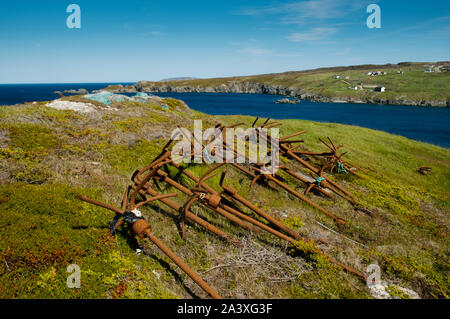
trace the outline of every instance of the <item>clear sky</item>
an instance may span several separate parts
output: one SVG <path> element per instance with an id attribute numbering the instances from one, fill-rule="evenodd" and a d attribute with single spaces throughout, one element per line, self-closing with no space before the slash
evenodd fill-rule
<path id="1" fill-rule="evenodd" d="M 102 0 L 30 0 L 26 1 L 2 1 L 0 5 L 0 83 L 121 82 L 131 82 L 184 76 L 207 77 L 258 74 L 341 65 L 395 63 L 403 61 L 429 61 L 450 60 L 450 0 L 421 1 L 411 0 L 309 0 L 305 1 L 229 0 L 147 0 L 106 1 Z M 381 29 L 369 29 L 366 24 L 367 4 L 376 3 L 381 7 Z M 66 7 L 73 3 L 81 7 L 81 29 L 68 29 Z"/>

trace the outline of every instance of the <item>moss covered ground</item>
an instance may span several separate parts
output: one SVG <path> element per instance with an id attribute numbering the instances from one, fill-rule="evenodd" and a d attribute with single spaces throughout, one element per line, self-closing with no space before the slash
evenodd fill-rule
<path id="1" fill-rule="evenodd" d="M 79 193 L 119 206 L 123 192 L 136 168 L 144 167 L 156 156 L 176 126 L 192 128 L 194 119 L 202 119 L 204 128 L 220 122 L 227 124 L 243 122 L 250 127 L 254 118 L 239 116 L 211 116 L 183 108 L 177 100 L 168 99 L 160 102 L 142 103 L 128 102 L 111 104 L 113 109 L 84 114 L 48 108 L 42 103 L 0 108 L 0 298 L 186 298 L 207 297 L 204 293 L 156 247 L 144 241 L 139 242 L 143 249 L 141 254 L 136 253 L 137 244 L 125 226 L 113 237 L 109 234 L 108 223 L 114 217 L 111 212 L 76 200 L 75 195 Z M 318 247 L 337 259 L 362 271 L 371 263 L 378 263 L 382 270 L 382 280 L 415 290 L 422 298 L 449 298 L 449 272 L 450 150 L 382 132 L 352 126 L 296 120 L 282 120 L 281 135 L 305 129 L 305 146 L 312 150 L 326 151 L 317 138 L 330 136 L 348 152 L 347 159 L 365 168 L 364 179 L 345 174 L 336 175 L 336 179 L 356 195 L 361 204 L 381 216 L 378 220 L 354 209 L 343 199 L 331 200 L 311 193 L 311 199 L 349 222 L 340 227 L 330 219 L 283 191 L 276 192 L 258 184 L 249 190 L 250 180 L 236 170 L 228 169 L 226 184 L 235 188 L 244 196 L 313 241 L 299 242 L 295 248 L 265 233 L 251 233 L 239 229 L 222 218 L 198 206 L 192 208 L 195 213 L 223 229 L 244 243 L 243 247 L 235 247 L 194 225 L 188 224 L 186 240 L 181 239 L 178 225 L 179 214 L 158 203 L 142 209 L 154 232 L 223 296 L 227 298 L 370 298 L 369 290 L 359 279 L 331 264 L 315 251 Z M 78 264 L 81 269 L 81 289 L 69 289 L 66 285 L 68 264 Z M 203 165 L 192 165 L 188 168 L 198 176 L 208 169 Z M 417 168 L 424 165 L 433 167 L 429 175 L 418 174 Z M 208 183 L 217 189 L 219 176 L 215 176 Z M 285 177 L 292 187 L 302 190 L 302 186 Z M 184 183 L 190 183 L 173 172 L 175 178 Z M 175 200 L 181 204 L 186 198 L 180 195 Z M 320 225 L 324 225 L 340 234 L 328 231 Z M 162 192 L 173 192 L 171 188 L 164 188 Z"/>

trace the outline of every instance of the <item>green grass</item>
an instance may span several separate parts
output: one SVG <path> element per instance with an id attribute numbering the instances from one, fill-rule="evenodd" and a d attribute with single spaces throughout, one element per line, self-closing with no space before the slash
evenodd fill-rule
<path id="1" fill-rule="evenodd" d="M 439 297 L 448 297 L 450 285 L 447 277 L 441 271 L 447 272 L 450 266 L 446 257 L 448 245 L 448 214 L 450 207 L 450 150 L 425 143 L 413 141 L 403 137 L 359 127 L 297 120 L 282 120 L 283 125 L 280 130 L 280 137 L 301 130 L 308 130 L 304 137 L 306 146 L 311 149 L 326 151 L 326 147 L 317 143 L 319 137 L 331 136 L 337 145 L 343 144 L 348 154 L 346 159 L 367 169 L 364 179 L 345 176 L 348 188 L 356 195 L 362 205 L 381 214 L 388 222 L 377 224 L 356 222 L 354 225 L 342 227 L 341 231 L 353 238 L 370 239 L 369 244 L 379 246 L 394 254 L 390 256 L 404 267 L 394 266 L 375 253 L 370 255 L 369 259 L 379 261 L 388 273 L 419 281 L 419 273 L 428 273 L 422 284 L 427 287 L 429 296 Z M 250 126 L 254 118 L 238 116 L 218 116 L 219 120 L 227 124 L 242 122 Z M 421 175 L 416 170 L 421 166 L 430 166 L 434 170 L 428 175 Z M 427 246 L 439 242 L 439 250 Z"/>
<path id="2" fill-rule="evenodd" d="M 297 120 L 282 120 L 281 136 L 305 129 L 305 146 L 311 150 L 326 151 L 317 138 L 329 136 L 338 144 L 343 144 L 347 159 L 365 168 L 364 180 L 341 173 L 334 178 L 356 195 L 360 204 L 378 214 L 381 219 L 374 219 L 354 210 L 347 202 L 338 198 L 333 201 L 310 193 L 312 200 L 349 222 L 343 226 L 338 226 L 303 202 L 282 191 L 273 191 L 257 183 L 251 190 L 249 178 L 228 166 L 225 182 L 254 203 L 303 235 L 310 236 L 316 241 L 300 243 L 296 249 L 265 233 L 250 234 L 197 204 L 192 207 L 193 211 L 245 243 L 245 249 L 237 248 L 196 226 L 188 224 L 186 240 L 181 239 L 177 226 L 179 214 L 158 203 L 143 208 L 143 213 L 152 226 L 154 234 L 159 237 L 222 295 L 228 298 L 369 298 L 369 291 L 361 281 L 328 263 L 315 250 L 316 245 L 335 258 L 364 272 L 369 263 L 377 262 L 382 268 L 382 279 L 416 291 L 424 298 L 449 298 L 448 263 L 450 195 L 450 150 L 386 133 L 353 126 Z M 205 119 L 204 127 L 214 126 L 218 121 L 227 124 L 242 122 L 249 127 L 254 118 L 241 116 L 222 116 L 214 117 L 193 111 L 180 111 L 181 103 L 171 99 L 158 104 L 124 103 L 114 106 L 118 110 L 81 115 L 74 112 L 53 110 L 40 104 L 0 108 L 0 287 L 0 298 L 176 298 L 207 297 L 204 293 L 158 249 L 142 240 L 146 254 L 135 254 L 136 245 L 125 226 L 114 238 L 109 235 L 107 225 L 114 215 L 108 211 L 76 200 L 75 195 L 80 193 L 119 206 L 123 191 L 135 169 L 146 165 L 154 158 L 176 125 L 192 128 L 194 119 Z M 82 289 L 66 288 L 67 265 L 77 263 L 82 271 Z M 317 222 L 367 246 L 364 248 L 320 227 Z M 188 169 L 199 177 L 209 168 L 204 165 L 189 165 Z M 171 170 L 169 174 L 188 187 L 195 184 Z M 417 168 L 424 165 L 432 167 L 432 172 L 425 176 L 416 172 Z M 286 183 L 302 192 L 303 186 L 286 177 Z M 207 181 L 219 191 L 219 174 Z M 174 200 L 181 205 L 187 200 L 180 193 Z M 319 244 L 321 238 L 326 238 L 330 244 Z M 172 192 L 171 187 L 163 187 L 162 192 Z M 402 296 L 395 288 L 392 293 Z"/>
<path id="3" fill-rule="evenodd" d="M 170 85 L 180 87 L 186 86 L 195 87 L 217 87 L 223 84 L 242 83 L 246 82 L 255 83 L 261 83 L 275 87 L 301 89 L 301 93 L 320 95 L 318 96 L 340 100 L 365 101 L 387 100 L 394 101 L 402 101 L 407 105 L 409 100 L 418 103 L 425 101 L 440 101 L 444 103 L 450 101 L 450 73 L 445 71 L 438 73 L 424 73 L 424 65 L 431 63 L 399 63 L 401 64 L 373 65 L 366 65 L 346 67 L 340 67 L 259 75 L 222 78 L 198 79 L 163 82 L 152 82 L 142 81 L 143 86 L 157 86 Z M 369 86 L 386 86 L 386 92 L 375 92 L 373 88 L 367 88 L 355 91 L 348 88 L 356 86 L 360 83 Z M 371 77 L 364 75 L 370 71 L 386 71 L 387 75 Z M 449 66 L 449 62 L 435 64 Z M 334 79 L 333 75 L 339 75 L 341 79 Z M 404 74 L 396 74 L 401 69 Z M 345 79 L 348 75 L 349 79 Z"/>
<path id="4" fill-rule="evenodd" d="M 24 151 L 37 151 L 43 149 L 52 149 L 58 145 L 58 137 L 53 134 L 51 129 L 39 125 L 33 124 L 22 124 L 12 124 L 7 127 L 7 129 L 9 132 L 9 137 L 11 141 L 10 146 L 15 149 L 20 149 Z"/>

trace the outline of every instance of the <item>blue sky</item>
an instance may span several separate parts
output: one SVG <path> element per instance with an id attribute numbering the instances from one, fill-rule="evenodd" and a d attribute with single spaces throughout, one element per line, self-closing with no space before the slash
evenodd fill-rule
<path id="1" fill-rule="evenodd" d="M 423 1 L 389 0 L 376 1 L 322 0 L 293 1 L 197 0 L 174 1 L 152 0 L 105 1 L 101 0 L 34 0 L 30 1 L 3 1 L 1 5 L 0 34 L 0 83 L 124 82 L 133 82 L 144 79 L 151 80 L 180 76 L 211 77 L 269 73 L 329 66 L 410 61 L 427 61 L 450 60 L 450 0 Z M 370 29 L 365 25 L 368 14 L 365 9 L 369 3 L 377 3 L 381 8 L 382 29 Z M 73 2 L 81 7 L 81 29 L 68 29 L 66 8 Z"/>

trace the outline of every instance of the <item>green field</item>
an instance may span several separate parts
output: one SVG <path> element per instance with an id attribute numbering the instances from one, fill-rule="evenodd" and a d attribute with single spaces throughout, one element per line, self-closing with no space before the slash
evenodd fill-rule
<path id="1" fill-rule="evenodd" d="M 312 95 L 338 100 L 350 101 L 375 102 L 379 100 L 384 103 L 407 104 L 423 104 L 427 106 L 427 102 L 437 102 L 435 106 L 447 106 L 450 99 L 450 71 L 423 73 L 427 65 L 450 67 L 450 62 L 416 63 L 403 62 L 398 64 L 376 65 L 365 65 L 345 67 L 324 68 L 312 70 L 237 77 L 202 79 L 162 82 L 152 82 L 142 81 L 144 88 L 154 86 L 160 87 L 167 85 L 175 87 L 218 87 L 223 84 L 228 85 L 235 83 L 262 83 L 270 86 L 286 88 L 300 89 L 303 94 Z M 387 75 L 367 76 L 366 72 L 385 71 Z M 373 86 L 382 86 L 386 87 L 386 92 L 375 92 Z M 357 86 L 362 83 L 362 90 L 352 90 L 348 88 Z M 340 79 L 335 79 L 334 75 L 339 75 Z M 404 74 L 399 74 L 400 69 Z"/>
<path id="2" fill-rule="evenodd" d="M 167 99 L 157 103 L 113 102 L 113 110 L 84 114 L 47 108 L 44 103 L 0 107 L 0 298 L 176 298 L 207 297 L 205 293 L 199 288 L 156 247 L 143 241 L 144 253 L 138 255 L 126 226 L 114 237 L 109 235 L 107 222 L 114 218 L 111 212 L 76 200 L 75 195 L 81 193 L 117 206 L 133 172 L 153 160 L 176 126 L 192 128 L 194 119 L 202 119 L 204 128 L 220 122 L 230 124 L 241 120 L 250 126 L 254 118 L 238 116 L 224 116 L 216 117 L 185 109 L 177 100 Z M 348 224 L 340 226 L 285 192 L 276 192 L 258 184 L 249 190 L 250 179 L 238 172 L 228 168 L 227 183 L 272 215 L 278 217 L 301 234 L 317 239 L 326 239 L 326 243 L 315 243 L 333 257 L 364 272 L 369 264 L 377 262 L 382 270 L 382 279 L 416 291 L 423 298 L 448 298 L 450 294 L 449 272 L 450 150 L 382 132 L 352 126 L 297 120 L 282 120 L 281 135 L 305 129 L 305 146 L 312 150 L 326 151 L 317 138 L 329 136 L 348 151 L 347 159 L 365 168 L 364 179 L 344 174 L 337 175 L 336 179 L 356 195 L 361 205 L 381 215 L 378 220 L 355 210 L 343 199 L 330 200 L 311 193 L 312 200 L 347 220 Z M 152 226 L 154 232 L 225 298 L 370 298 L 369 290 L 358 278 L 332 266 L 309 251 L 298 251 L 276 238 L 263 233 L 253 234 L 239 229 L 224 219 L 198 206 L 193 211 L 244 242 L 243 248 L 234 247 L 195 225 L 188 225 L 186 240 L 181 239 L 177 225 L 178 213 L 157 204 L 143 208 L 143 213 Z M 339 86 L 330 78 L 330 74 L 282 75 L 271 80 L 290 84 L 307 83 L 312 88 L 321 81 Z M 81 267 L 81 289 L 66 288 L 67 266 L 73 262 Z M 449 84 L 448 75 L 430 74 L 442 87 Z M 207 170 L 206 165 L 196 165 L 188 168 L 198 175 Z M 421 166 L 432 166 L 431 174 L 421 175 L 416 171 Z M 450 93 L 430 90 L 429 95 L 438 98 Z M 394 81 L 401 76 L 388 74 L 384 79 Z M 321 227 L 318 222 L 340 233 L 336 234 Z M 217 188 L 217 176 L 208 182 Z M 402 79 L 409 78 L 407 67 L 402 67 L 405 73 Z M 286 178 L 291 187 L 303 188 Z M 187 198 L 179 196 L 175 200 L 182 204 Z M 362 71 L 348 72 L 352 78 Z M 353 239 L 366 247 L 351 242 L 344 237 Z"/>

